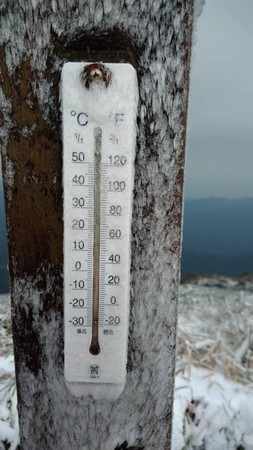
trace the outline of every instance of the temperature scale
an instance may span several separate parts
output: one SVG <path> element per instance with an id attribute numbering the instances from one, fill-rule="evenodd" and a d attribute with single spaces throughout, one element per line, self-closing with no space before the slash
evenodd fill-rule
<path id="1" fill-rule="evenodd" d="M 136 134 L 136 114 L 138 99 L 138 89 L 135 69 L 129 64 L 110 64 L 66 63 L 63 68 L 61 89 L 63 125 L 64 232 L 64 265 L 65 379 L 73 395 L 91 395 L 95 398 L 116 398 L 124 389 L 126 373 L 129 314 L 131 219 L 132 211 L 132 199 Z"/>

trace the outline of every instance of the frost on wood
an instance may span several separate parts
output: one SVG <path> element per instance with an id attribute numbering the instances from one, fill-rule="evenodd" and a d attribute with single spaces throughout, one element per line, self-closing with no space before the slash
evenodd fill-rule
<path id="1" fill-rule="evenodd" d="M 183 0 L 134 2 L 130 0 L 123 3 L 109 0 L 103 2 L 55 1 L 49 2 L 14 0 L 0 6 L 1 81 L 3 92 L 3 107 L 0 113 L 4 125 L 1 137 L 7 146 L 3 153 L 4 171 L 10 179 L 7 205 L 14 330 L 22 448 L 52 448 L 98 450 L 110 450 L 123 448 L 168 449 L 170 440 L 173 388 L 176 312 L 178 288 L 185 134 L 193 5 L 193 1 Z M 74 399 L 66 388 L 63 377 L 62 290 L 62 220 L 60 109 L 58 97 L 60 74 L 63 63 L 70 60 L 85 60 L 88 55 L 91 60 L 119 61 L 124 60 L 136 64 L 140 93 L 135 174 L 135 185 L 132 236 L 131 307 L 127 381 L 125 390 L 117 402 L 95 401 L 91 397 Z"/>

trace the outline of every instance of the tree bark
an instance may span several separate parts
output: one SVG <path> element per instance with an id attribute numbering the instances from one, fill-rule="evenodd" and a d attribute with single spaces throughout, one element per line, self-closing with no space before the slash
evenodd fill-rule
<path id="1" fill-rule="evenodd" d="M 181 229 L 187 107 L 193 12 L 193 0 L 100 1 L 66 0 L 39 1 L 11 0 L 1 5 L 0 59 L 1 143 L 7 217 L 11 284 L 12 313 L 21 443 L 22 449 L 37 450 L 59 449 L 64 450 L 169 449 L 171 440 L 177 309 L 181 239 Z M 62 167 L 61 120 L 59 97 L 60 72 L 64 61 L 131 62 L 137 69 L 140 97 L 139 102 L 132 238 L 131 301 L 127 380 L 124 392 L 116 401 L 94 401 L 91 397 L 77 398 L 72 396 L 65 385 L 63 373 L 63 283 Z"/>

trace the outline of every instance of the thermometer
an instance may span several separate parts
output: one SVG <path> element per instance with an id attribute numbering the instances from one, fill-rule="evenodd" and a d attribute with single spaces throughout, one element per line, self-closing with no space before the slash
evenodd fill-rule
<path id="1" fill-rule="evenodd" d="M 63 68 L 61 88 L 63 127 L 63 176 L 64 198 L 64 367 L 66 384 L 74 395 L 91 395 L 95 398 L 116 398 L 124 389 L 126 374 L 128 331 L 129 323 L 130 259 L 132 200 L 136 135 L 136 117 L 138 98 L 138 89 L 135 69 L 129 64 L 75 63 L 65 63 Z"/>

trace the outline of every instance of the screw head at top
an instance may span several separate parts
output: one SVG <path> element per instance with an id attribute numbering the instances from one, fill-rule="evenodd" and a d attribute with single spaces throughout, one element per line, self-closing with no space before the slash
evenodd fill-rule
<path id="1" fill-rule="evenodd" d="M 96 84 L 107 88 L 110 83 L 112 74 L 109 68 L 104 65 L 105 64 L 99 63 L 93 63 L 85 66 L 80 75 L 80 78 L 82 82 L 87 89 L 89 89 L 92 84 Z"/>

